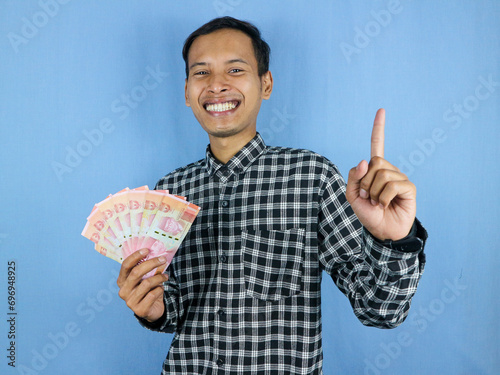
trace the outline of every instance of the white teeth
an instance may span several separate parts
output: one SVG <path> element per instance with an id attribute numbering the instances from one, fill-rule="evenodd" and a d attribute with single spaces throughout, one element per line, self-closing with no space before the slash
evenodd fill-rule
<path id="1" fill-rule="evenodd" d="M 221 112 L 233 109 L 237 106 L 236 102 L 224 102 L 226 103 L 209 104 L 206 106 L 206 110 L 212 112 Z"/>

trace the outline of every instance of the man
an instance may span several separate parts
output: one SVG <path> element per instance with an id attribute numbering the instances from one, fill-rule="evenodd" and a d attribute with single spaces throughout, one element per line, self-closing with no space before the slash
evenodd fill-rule
<path id="1" fill-rule="evenodd" d="M 405 319 L 424 266 L 423 247 L 427 234 L 416 218 L 416 189 L 403 173 L 384 159 L 384 110 L 378 110 L 373 127 L 370 164 L 363 160 L 350 171 L 347 187 L 334 164 L 311 151 L 267 146 L 256 130 L 256 121 L 262 100 L 270 98 L 274 80 L 268 68 L 269 48 L 253 25 L 227 17 L 212 20 L 189 36 L 182 52 L 186 63 L 185 100 L 208 135 L 210 143 L 204 159 L 174 171 L 160 180 L 156 187 L 183 196 L 203 208 L 165 275 L 157 275 L 142 281 L 142 276 L 165 262 L 161 257 L 137 264 L 146 253 L 147 249 L 132 255 L 123 262 L 118 281 L 120 296 L 134 312 L 142 325 L 153 330 L 175 333 L 163 370 L 163 374 L 247 374 L 251 373 L 320 374 L 322 365 L 320 284 L 323 270 L 329 273 L 338 287 L 349 299 L 355 313 L 363 324 L 385 328 L 395 327 Z"/>

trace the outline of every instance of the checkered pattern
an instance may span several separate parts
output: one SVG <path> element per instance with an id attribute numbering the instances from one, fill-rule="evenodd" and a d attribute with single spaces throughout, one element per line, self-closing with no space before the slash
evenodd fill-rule
<path id="1" fill-rule="evenodd" d="M 322 374 L 320 287 L 323 269 L 330 274 L 337 286 L 349 299 L 355 313 L 363 324 L 386 328 L 393 327 L 404 321 L 424 266 L 423 246 L 418 252 L 400 252 L 384 247 L 365 232 L 345 197 L 345 184 L 336 167 L 320 155 L 304 150 L 266 146 L 258 133 L 255 138 L 225 165 L 215 160 L 208 147 L 205 159 L 176 170 L 160 180 L 156 189 L 168 189 L 171 193 L 181 195 L 202 208 L 169 269 L 170 280 L 165 285 L 165 313 L 155 326 L 138 319 L 146 327 L 153 330 L 176 333 L 162 370 L 164 374 Z"/>

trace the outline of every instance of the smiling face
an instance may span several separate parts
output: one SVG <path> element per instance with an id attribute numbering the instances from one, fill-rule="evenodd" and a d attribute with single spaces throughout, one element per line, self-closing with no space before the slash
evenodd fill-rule
<path id="1" fill-rule="evenodd" d="M 206 35 L 199 36 L 193 43 L 189 51 L 188 59 L 189 73 L 185 85 L 185 93 L 186 105 L 191 107 L 194 114 L 204 130 L 208 133 L 211 143 L 217 139 L 230 138 L 234 140 L 239 140 L 242 146 L 255 136 L 256 130 L 256 122 L 262 99 L 269 99 L 272 89 L 272 76 L 270 71 L 259 77 L 258 72 L 258 66 L 253 47 L 251 38 L 241 31 L 232 29 L 222 29 Z"/>

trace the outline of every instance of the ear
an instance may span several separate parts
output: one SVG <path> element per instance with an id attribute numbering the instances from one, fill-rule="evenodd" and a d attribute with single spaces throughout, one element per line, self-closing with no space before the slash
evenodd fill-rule
<path id="1" fill-rule="evenodd" d="M 186 77 L 185 82 L 185 102 L 186 106 L 190 107 L 189 98 L 187 88 L 188 80 Z"/>
<path id="2" fill-rule="evenodd" d="M 273 86 L 273 78 L 270 70 L 261 77 L 262 93 L 262 98 L 266 100 L 270 98 L 272 92 Z"/>

